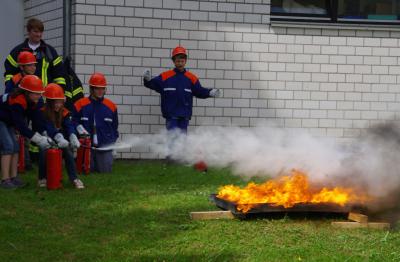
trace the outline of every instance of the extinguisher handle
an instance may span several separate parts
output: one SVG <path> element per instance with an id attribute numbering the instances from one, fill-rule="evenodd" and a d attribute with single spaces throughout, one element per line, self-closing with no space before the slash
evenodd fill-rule
<path id="1" fill-rule="evenodd" d="M 58 147 L 57 143 L 55 141 L 49 137 L 47 137 L 48 142 L 51 146 L 51 148 L 53 148 L 57 149 Z"/>

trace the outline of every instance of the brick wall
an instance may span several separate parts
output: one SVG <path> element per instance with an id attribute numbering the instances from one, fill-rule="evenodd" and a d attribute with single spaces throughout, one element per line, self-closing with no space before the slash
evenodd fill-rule
<path id="1" fill-rule="evenodd" d="M 43 39 L 48 43 L 55 47 L 59 55 L 62 55 L 63 51 L 63 0 L 25 0 L 24 4 L 25 8 L 25 21 L 32 17 L 35 17 L 40 19 L 44 22 L 45 28 Z"/>
<path id="2" fill-rule="evenodd" d="M 260 0 L 231 0 L 189 1 L 167 0 L 77 0 L 74 4 L 74 54 L 77 71 L 85 82 L 93 71 L 100 71 L 106 74 L 110 82 L 109 95 L 119 105 L 120 121 L 120 130 L 123 137 L 138 134 L 156 132 L 164 127 L 164 121 L 160 115 L 159 95 L 142 86 L 141 77 L 144 68 L 150 68 L 154 76 L 171 67 L 170 52 L 178 43 L 189 49 L 189 69 L 200 77 L 203 86 L 223 88 L 223 98 L 195 101 L 194 116 L 191 122 L 192 127 L 203 125 L 252 126 L 266 119 L 274 121 L 282 127 L 305 129 L 318 136 L 330 136 L 345 140 L 360 135 L 364 129 L 377 122 L 397 120 L 399 116 L 400 96 L 398 85 L 400 81 L 399 57 L 400 53 L 399 31 L 379 30 L 323 29 L 279 27 L 271 26 L 269 21 L 270 1 Z M 145 149 L 133 149 L 132 152 L 124 152 L 121 157 L 148 158 L 155 157 Z"/>

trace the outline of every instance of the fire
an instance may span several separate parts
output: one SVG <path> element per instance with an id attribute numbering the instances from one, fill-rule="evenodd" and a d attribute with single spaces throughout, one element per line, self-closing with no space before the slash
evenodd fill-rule
<path id="1" fill-rule="evenodd" d="M 351 188 L 336 187 L 332 188 L 312 188 L 309 183 L 307 175 L 299 170 L 292 170 L 290 176 L 282 176 L 272 180 L 267 181 L 261 184 L 250 182 L 246 187 L 242 188 L 232 185 L 227 185 L 220 188 L 217 197 L 237 204 L 237 210 L 245 213 L 258 204 L 268 203 L 274 206 L 282 206 L 286 208 L 290 208 L 297 204 L 304 203 L 334 203 L 343 206 L 350 203 L 362 203 L 366 201 L 367 197 L 363 195 L 356 194 L 355 190 Z"/>

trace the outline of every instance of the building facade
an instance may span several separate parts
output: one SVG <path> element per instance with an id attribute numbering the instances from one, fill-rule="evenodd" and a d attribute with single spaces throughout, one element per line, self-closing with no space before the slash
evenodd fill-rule
<path id="1" fill-rule="evenodd" d="M 71 19 L 71 54 L 75 64 L 75 70 L 85 83 L 94 71 L 104 72 L 110 84 L 108 90 L 109 97 L 119 106 L 121 138 L 143 134 L 154 133 L 164 128 L 164 121 L 161 116 L 159 95 L 142 86 L 142 72 L 149 67 L 154 76 L 173 66 L 170 57 L 171 49 L 180 44 L 189 50 L 188 68 L 199 77 L 203 86 L 221 88 L 224 96 L 214 99 L 196 100 L 190 127 L 214 125 L 250 127 L 267 120 L 285 128 L 305 129 L 313 135 L 335 137 L 341 142 L 361 135 L 365 129 L 377 123 L 388 121 L 397 121 L 400 117 L 400 25 L 385 22 L 379 23 L 379 19 L 391 19 L 387 16 L 383 17 L 369 16 L 365 19 L 377 19 L 378 23 L 363 23 L 363 19 L 348 23 L 323 22 L 326 16 L 316 7 L 309 18 L 293 19 L 293 15 L 284 1 L 250 0 L 73 0 Z M 25 18 L 36 16 L 46 22 L 45 38 L 62 54 L 63 34 L 63 1 L 29 0 L 25 3 Z M 121 158 L 157 158 L 146 148 L 134 148 L 120 153 Z M 280 2 L 282 9 L 276 8 L 273 2 Z M 341 15 L 343 20 L 355 18 Z M 389 7 L 376 6 L 376 10 Z M 315 22 L 315 15 L 319 20 Z"/>

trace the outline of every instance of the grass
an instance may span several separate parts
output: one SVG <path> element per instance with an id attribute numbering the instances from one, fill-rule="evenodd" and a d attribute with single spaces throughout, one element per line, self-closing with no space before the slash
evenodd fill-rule
<path id="1" fill-rule="evenodd" d="M 190 167 L 174 165 L 165 168 L 161 162 L 153 161 L 117 161 L 113 174 L 95 174 L 82 178 L 87 188 L 81 191 L 73 189 L 71 185 L 65 181 L 65 188 L 57 191 L 37 190 L 35 186 L 35 172 L 30 172 L 23 177 L 31 184 L 27 187 L 13 191 L 0 190 L 0 261 L 400 261 L 400 233 L 363 229 L 344 230 L 331 228 L 329 220 L 291 219 L 287 218 L 271 220 L 270 219 L 202 221 L 191 221 L 188 212 L 217 209 L 208 201 L 208 195 L 216 191 L 220 185 L 231 183 L 245 184 L 240 178 L 231 175 L 229 170 L 211 170 L 206 174 L 197 173 Z"/>

